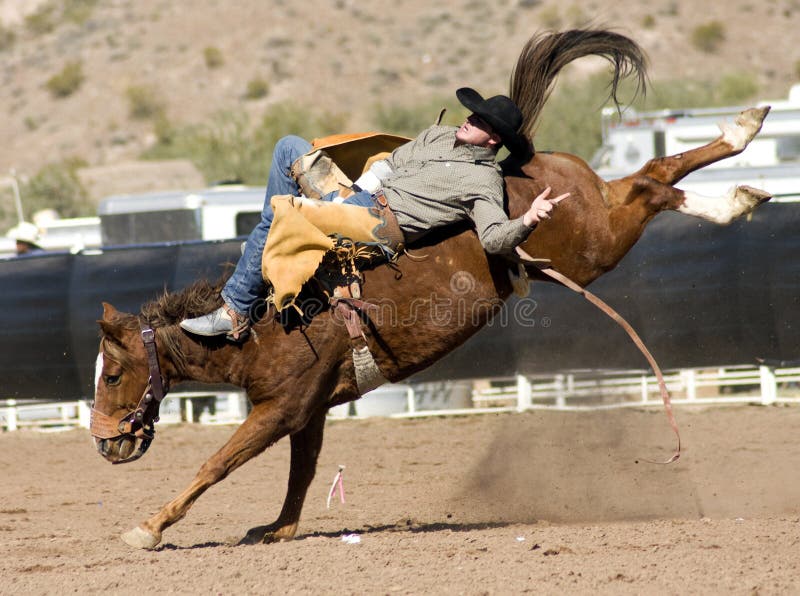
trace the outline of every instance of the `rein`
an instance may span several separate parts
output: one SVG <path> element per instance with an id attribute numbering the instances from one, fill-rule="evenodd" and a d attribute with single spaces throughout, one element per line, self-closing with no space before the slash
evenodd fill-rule
<path id="1" fill-rule="evenodd" d="M 91 407 L 90 429 L 91 435 L 98 439 L 129 438 L 140 445 L 129 458 L 113 462 L 115 464 L 132 462 L 142 457 L 149 447 L 155 435 L 155 424 L 159 419 L 159 407 L 169 389 L 164 382 L 159 364 L 154 330 L 147 325 L 141 324 L 141 336 L 147 354 L 149 377 L 146 387 L 135 409 L 115 419 Z"/>
<path id="2" fill-rule="evenodd" d="M 662 372 L 654 358 L 640 337 L 628 322 L 610 306 L 595 295 L 582 287 L 554 269 L 540 259 L 535 259 L 518 246 L 516 251 L 521 263 L 535 266 L 544 274 L 571 290 L 581 295 L 616 322 L 626 331 L 633 342 L 647 360 L 656 375 L 661 396 L 669 424 L 677 439 L 677 445 L 674 453 L 671 458 L 663 462 L 654 462 L 647 460 L 651 463 L 659 463 L 668 464 L 677 460 L 681 453 L 681 441 L 678 428 L 671 405 L 671 401 Z"/>

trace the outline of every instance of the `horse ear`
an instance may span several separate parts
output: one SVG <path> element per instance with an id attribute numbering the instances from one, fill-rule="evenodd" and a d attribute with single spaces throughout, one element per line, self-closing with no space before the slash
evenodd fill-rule
<path id="1" fill-rule="evenodd" d="M 120 314 L 114 306 L 103 301 L 103 315 L 102 319 L 97 321 L 100 326 L 102 331 L 105 336 L 116 337 L 119 333 L 121 327 L 118 321 Z"/>
<path id="2" fill-rule="evenodd" d="M 103 309 L 103 321 L 109 321 L 115 318 L 119 314 L 116 308 L 112 305 L 108 303 L 104 302 L 102 303 Z"/>

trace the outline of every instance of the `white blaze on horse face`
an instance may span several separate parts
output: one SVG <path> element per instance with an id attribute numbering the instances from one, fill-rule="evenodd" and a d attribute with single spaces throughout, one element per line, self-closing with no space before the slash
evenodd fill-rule
<path id="1" fill-rule="evenodd" d="M 102 374 L 104 364 L 103 353 L 101 350 L 98 355 L 96 360 L 95 373 L 95 393 L 99 392 L 99 385 Z"/>
<path id="2" fill-rule="evenodd" d="M 677 210 L 682 213 L 702 218 L 720 225 L 727 225 L 740 216 L 748 213 L 769 197 L 768 193 L 746 186 L 733 187 L 724 197 L 708 197 L 686 191 L 684 193 L 685 198 L 683 203 Z"/>

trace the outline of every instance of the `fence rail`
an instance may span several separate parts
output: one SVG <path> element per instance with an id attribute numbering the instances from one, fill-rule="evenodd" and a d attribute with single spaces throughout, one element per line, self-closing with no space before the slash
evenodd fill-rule
<path id="1" fill-rule="evenodd" d="M 661 404 L 656 377 L 645 371 L 576 371 L 547 376 L 530 376 L 407 385 L 387 385 L 372 392 L 356 402 L 332 408 L 329 415 L 334 418 L 384 416 L 404 417 L 471 414 L 537 409 L 582 410 L 656 406 Z M 665 373 L 665 380 L 674 404 L 703 404 L 758 403 L 766 405 L 777 403 L 800 403 L 800 368 L 779 368 L 743 366 L 729 366 L 712 369 L 682 369 Z M 209 424 L 241 423 L 249 410 L 244 393 L 236 391 L 216 394 L 197 392 L 174 393 L 167 396 L 161 407 L 161 424 L 195 422 Z M 56 430 L 90 426 L 88 401 L 41 403 L 10 399 L 0 403 L 0 430 L 12 431 L 20 429 Z"/>

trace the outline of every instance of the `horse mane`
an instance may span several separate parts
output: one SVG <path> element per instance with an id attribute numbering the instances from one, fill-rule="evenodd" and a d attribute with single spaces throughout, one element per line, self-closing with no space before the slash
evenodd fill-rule
<path id="1" fill-rule="evenodd" d="M 184 319 L 204 315 L 218 308 L 222 303 L 220 292 L 222 285 L 222 281 L 211 282 L 202 278 L 184 289 L 173 292 L 165 292 L 156 299 L 144 305 L 141 310 L 141 317 L 153 328 L 164 327 L 175 324 Z"/>
<path id="2" fill-rule="evenodd" d="M 509 96 L 523 113 L 523 124 L 521 130 L 530 140 L 534 136 L 538 117 L 552 90 L 552 84 L 563 67 L 578 58 L 593 55 L 602 57 L 612 64 L 614 69 L 609 95 L 619 111 L 620 105 L 617 94 L 620 81 L 625 78 L 635 77 L 636 87 L 634 96 L 646 93 L 647 79 L 647 58 L 641 47 L 626 36 L 603 29 L 574 29 L 561 32 L 543 32 L 535 34 L 524 46 L 511 75 Z"/>

